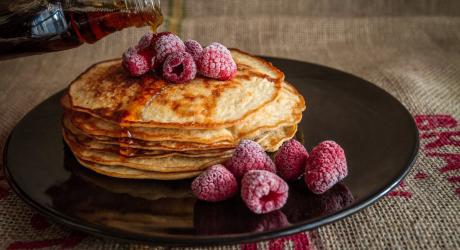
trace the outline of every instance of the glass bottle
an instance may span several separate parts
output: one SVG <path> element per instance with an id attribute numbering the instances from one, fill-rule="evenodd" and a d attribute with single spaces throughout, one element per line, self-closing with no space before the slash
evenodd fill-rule
<path id="1" fill-rule="evenodd" d="M 0 0 L 0 59 L 70 49 L 86 43 L 93 43 L 110 34 L 128 27 L 138 27 L 150 25 L 154 31 L 162 23 L 163 19 L 160 7 L 160 0 L 13 0 Z"/>

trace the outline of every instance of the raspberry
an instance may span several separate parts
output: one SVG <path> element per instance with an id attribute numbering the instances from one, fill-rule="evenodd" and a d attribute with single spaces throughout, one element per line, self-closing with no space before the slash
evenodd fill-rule
<path id="1" fill-rule="evenodd" d="M 152 39 L 152 46 L 154 46 L 159 38 L 166 35 L 173 35 L 173 33 L 169 32 L 158 32 L 160 33 L 155 33 Z"/>
<path id="2" fill-rule="evenodd" d="M 260 145 L 253 141 L 249 140 L 241 140 L 239 144 L 236 148 L 233 154 L 231 159 L 227 163 L 227 167 L 239 181 L 247 171 L 252 170 L 266 170 L 271 172 L 276 173 L 276 168 L 273 162 Z"/>
<path id="3" fill-rule="evenodd" d="M 297 179 L 304 173 L 306 161 L 308 157 L 308 153 L 303 145 L 295 139 L 291 139 L 291 140 L 284 142 L 278 151 L 275 156 L 275 163 L 279 176 L 288 181 Z"/>
<path id="4" fill-rule="evenodd" d="M 155 34 L 151 32 L 147 32 L 149 33 L 144 34 L 141 38 L 138 43 L 137 48 L 141 50 L 145 49 L 149 49 L 151 47 L 153 38 L 154 38 Z"/>
<path id="5" fill-rule="evenodd" d="M 168 81 L 175 83 L 185 82 L 194 79 L 196 74 L 196 65 L 192 57 L 189 53 L 185 52 L 172 52 L 166 59 L 163 65 L 163 77 Z"/>
<path id="6" fill-rule="evenodd" d="M 203 51 L 201 44 L 194 40 L 187 40 L 186 42 L 185 40 L 186 51 L 190 53 L 193 57 L 196 63 L 199 59 Z"/>
<path id="7" fill-rule="evenodd" d="M 122 60 L 122 65 L 124 68 L 130 75 L 135 76 L 139 76 L 144 74 L 148 72 L 151 68 L 151 54 L 146 51 L 140 51 L 136 48 L 129 48 L 123 53 Z"/>
<path id="8" fill-rule="evenodd" d="M 224 46 L 218 43 L 213 43 L 208 46 L 204 48 L 201 56 L 198 62 L 198 72 L 203 75 L 207 77 L 222 80 L 228 80 L 235 76 L 237 72 L 237 66 L 231 55 L 230 51 Z"/>
<path id="9" fill-rule="evenodd" d="M 323 141 L 313 148 L 307 161 L 305 176 L 305 182 L 310 191 L 317 194 L 322 194 L 344 178 L 345 178 L 348 172 L 347 168 L 347 164 L 344 151 L 335 141 Z"/>
<path id="10" fill-rule="evenodd" d="M 275 174 L 264 170 L 251 170 L 244 175 L 241 184 L 241 196 L 247 207 L 253 212 L 257 214 L 267 213 L 282 208 L 287 201 L 289 188 L 286 182 Z"/>
<path id="11" fill-rule="evenodd" d="M 154 45 L 155 57 L 154 68 L 156 68 L 162 65 L 165 60 L 168 56 L 170 54 L 174 52 L 185 52 L 185 46 L 184 44 L 179 37 L 171 33 L 163 34 L 160 33 L 158 38 L 154 38 Z"/>
<path id="12" fill-rule="evenodd" d="M 192 191 L 198 199 L 211 202 L 215 202 L 224 200 L 229 198 L 235 195 L 238 189 L 238 185 L 236 180 L 232 174 L 222 165 L 218 164 L 213 166 L 209 168 L 200 175 L 193 180 L 191 187 Z"/>

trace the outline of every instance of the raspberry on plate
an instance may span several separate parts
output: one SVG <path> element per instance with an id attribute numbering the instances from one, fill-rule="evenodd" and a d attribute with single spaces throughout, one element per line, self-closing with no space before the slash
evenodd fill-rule
<path id="1" fill-rule="evenodd" d="M 240 180 L 247 171 L 252 170 L 266 170 L 271 172 L 276 173 L 276 168 L 274 163 L 259 144 L 253 141 L 249 140 L 241 140 L 234 152 L 231 159 L 226 163 L 227 168 L 232 172 L 236 179 Z"/>
<path id="2" fill-rule="evenodd" d="M 186 47 L 186 51 L 192 55 L 196 63 L 199 60 L 203 51 L 201 44 L 194 40 L 188 40 L 184 42 L 184 43 Z"/>
<path id="3" fill-rule="evenodd" d="M 213 43 L 203 49 L 202 55 L 198 61 L 198 72 L 204 76 L 220 80 L 228 80 L 232 78 L 236 75 L 237 71 L 237 66 L 230 52 L 226 47 L 221 44 L 217 43 Z"/>
<path id="4" fill-rule="evenodd" d="M 284 142 L 278 151 L 275 156 L 275 163 L 279 176 L 288 181 L 298 179 L 305 171 L 305 167 L 306 161 L 308 157 L 308 153 L 304 146 L 301 143 L 294 139 Z"/>
<path id="5" fill-rule="evenodd" d="M 132 76 L 139 76 L 144 74 L 148 72 L 151 68 L 152 57 L 151 53 L 148 53 L 148 51 L 140 51 L 139 49 L 135 48 L 129 48 L 123 53 L 122 60 L 122 65 L 127 72 Z"/>
<path id="6" fill-rule="evenodd" d="M 206 170 L 193 180 L 191 187 L 193 193 L 198 199 L 211 202 L 215 202 L 225 200 L 233 196 L 237 193 L 238 189 L 238 185 L 236 180 L 232 174 L 222 165 L 218 164 L 211 167 Z"/>
<path id="7" fill-rule="evenodd" d="M 186 52 L 173 52 L 167 57 L 163 65 L 163 77 L 168 81 L 175 83 L 179 83 L 188 81 L 194 79 L 196 74 L 196 65 L 193 59 L 192 55 Z"/>
<path id="8" fill-rule="evenodd" d="M 181 39 L 177 36 L 171 33 L 167 33 L 168 34 L 157 35 L 159 36 L 158 38 L 154 38 L 154 45 L 155 57 L 154 68 L 161 66 L 168 56 L 170 54 L 174 52 L 185 52 L 185 46 Z"/>
<path id="9" fill-rule="evenodd" d="M 259 214 L 267 213 L 279 209 L 284 206 L 287 200 L 289 187 L 286 182 L 275 174 L 264 170 L 251 170 L 244 175 L 241 184 L 241 196 L 247 207 L 254 213 Z"/>
<path id="10" fill-rule="evenodd" d="M 307 186 L 313 193 L 320 194 L 324 193 L 337 183 L 346 177 L 348 173 L 347 164 L 344 150 L 334 141 L 323 141 L 313 148 L 307 161 L 305 176 L 305 182 Z"/>

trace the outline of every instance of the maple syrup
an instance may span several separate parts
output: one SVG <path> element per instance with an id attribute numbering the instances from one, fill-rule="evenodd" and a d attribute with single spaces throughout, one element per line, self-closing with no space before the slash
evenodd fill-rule
<path id="1" fill-rule="evenodd" d="M 0 0 L 0 58 L 4 59 L 14 57 L 70 49 L 86 43 L 93 43 L 110 34 L 128 27 L 140 27 L 150 25 L 154 32 L 163 21 L 159 0 L 146 1 L 142 0 L 63 0 L 59 1 L 55 0 L 44 1 L 30 0 L 22 0 L 14 1 Z"/>

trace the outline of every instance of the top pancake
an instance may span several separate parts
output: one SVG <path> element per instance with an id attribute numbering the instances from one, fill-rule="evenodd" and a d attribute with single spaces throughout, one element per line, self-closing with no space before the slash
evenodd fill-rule
<path id="1" fill-rule="evenodd" d="M 136 139 L 148 141 L 174 141 L 191 142 L 207 144 L 211 144 L 219 142 L 225 142 L 236 143 L 242 138 L 255 138 L 259 134 L 277 127 L 296 124 L 301 120 L 302 112 L 305 108 L 305 102 L 302 96 L 297 92 L 293 86 L 284 81 L 281 92 L 277 99 L 263 106 L 263 107 L 249 115 L 239 124 L 227 128 L 209 129 L 185 129 L 169 128 L 147 127 L 121 127 L 117 124 L 90 115 L 86 113 L 72 111 L 69 103 L 69 99 L 67 95 L 62 98 L 61 102 L 64 108 L 69 111 L 63 118 L 87 135 L 98 137 L 102 136 L 119 138 L 129 136 L 129 139 Z"/>
<path id="2" fill-rule="evenodd" d="M 238 67 L 238 73 L 234 78 L 228 81 L 220 81 L 198 76 L 186 84 L 170 84 L 152 74 L 136 78 L 127 76 L 122 67 L 120 59 L 102 62 L 91 67 L 74 81 L 71 85 L 69 91 L 70 102 L 73 110 L 85 112 L 95 116 L 119 123 L 124 126 L 156 127 L 190 129 L 211 129 L 228 127 L 239 123 L 249 115 L 277 98 L 281 91 L 284 74 L 268 62 L 240 51 L 232 49 L 231 53 Z"/>

